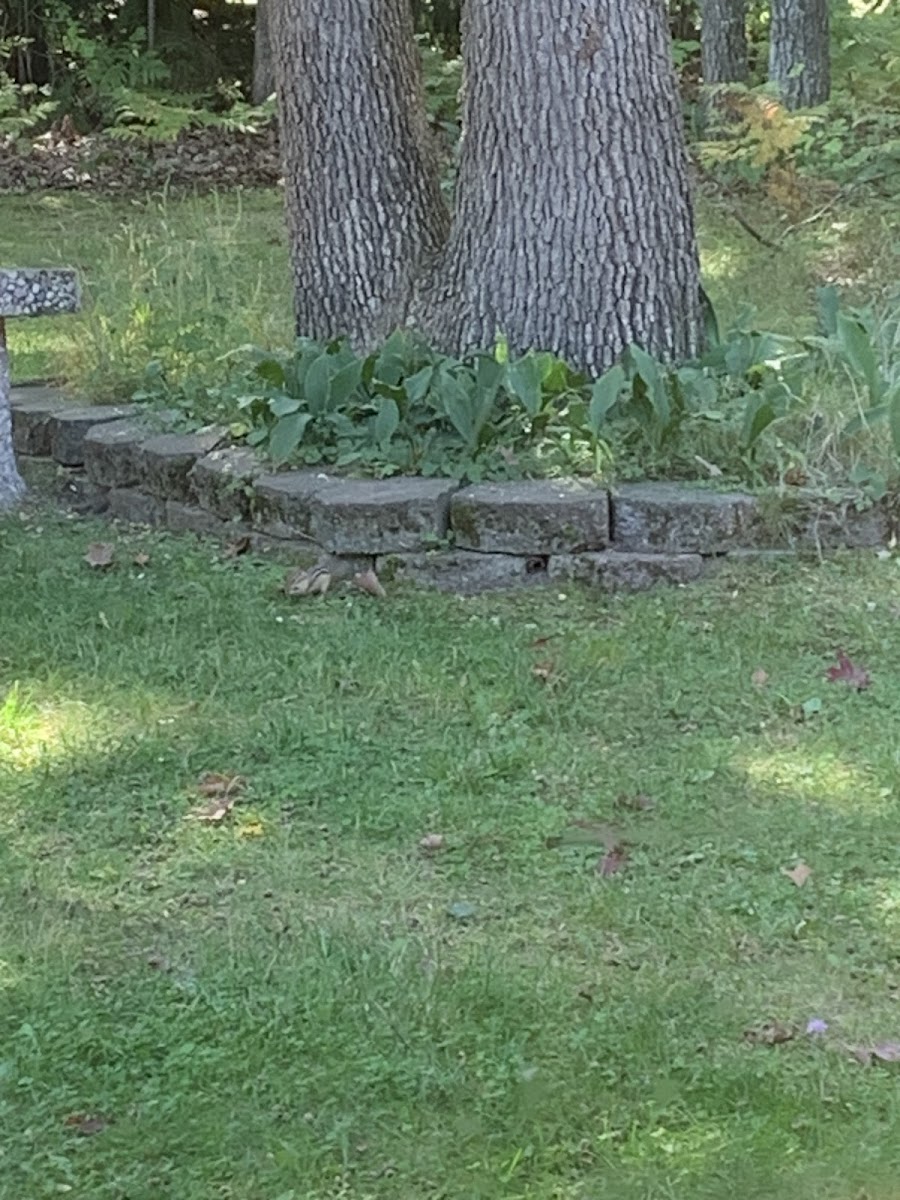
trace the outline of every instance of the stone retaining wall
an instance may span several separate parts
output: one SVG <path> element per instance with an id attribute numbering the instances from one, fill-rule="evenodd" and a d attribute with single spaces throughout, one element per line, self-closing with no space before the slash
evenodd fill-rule
<path id="1" fill-rule="evenodd" d="M 152 418 L 135 406 L 85 408 L 67 404 L 53 388 L 27 387 L 12 391 L 14 445 L 25 477 L 55 476 L 57 492 L 79 509 L 133 522 L 228 538 L 249 534 L 257 544 L 282 547 L 306 558 L 325 553 L 356 568 L 368 560 L 384 578 L 405 578 L 447 591 L 474 592 L 543 582 L 579 580 L 605 591 L 644 589 L 658 582 L 683 583 L 699 579 L 711 565 L 725 559 L 887 545 L 894 533 L 889 505 L 858 508 L 850 495 L 839 502 L 793 488 L 789 497 L 759 497 L 672 484 L 625 484 L 613 489 L 575 481 L 532 481 L 464 486 L 450 480 L 417 478 L 353 479 L 314 470 L 274 472 L 250 449 L 230 446 L 223 429 L 180 434 L 153 427 Z"/>

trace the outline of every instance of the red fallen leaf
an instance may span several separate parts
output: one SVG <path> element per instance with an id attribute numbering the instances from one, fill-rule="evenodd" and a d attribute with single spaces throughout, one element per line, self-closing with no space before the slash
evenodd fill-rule
<path id="1" fill-rule="evenodd" d="M 620 872 L 628 861 L 627 851 L 620 845 L 609 850 L 597 863 L 596 870 L 601 877 L 608 878 Z"/>
<path id="2" fill-rule="evenodd" d="M 812 874 L 811 868 L 801 860 L 791 869 L 783 868 L 782 873 L 794 883 L 799 888 L 804 886 Z"/>
<path id="3" fill-rule="evenodd" d="M 842 682 L 854 690 L 863 690 L 869 687 L 872 681 L 869 672 L 864 668 L 852 661 L 842 649 L 837 651 L 838 665 L 828 669 L 826 673 L 827 679 L 831 682 Z"/>
<path id="4" fill-rule="evenodd" d="M 109 1123 L 108 1119 L 99 1114 L 71 1114 L 64 1119 L 64 1125 L 79 1136 L 91 1136 L 101 1132 L 106 1129 Z"/>
<path id="5" fill-rule="evenodd" d="M 96 542 L 90 544 L 83 560 L 93 569 L 106 569 L 113 565 L 115 549 L 113 544 Z"/>

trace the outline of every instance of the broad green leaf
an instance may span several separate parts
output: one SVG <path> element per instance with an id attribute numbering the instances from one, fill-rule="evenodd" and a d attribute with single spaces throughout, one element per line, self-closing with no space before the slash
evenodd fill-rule
<path id="1" fill-rule="evenodd" d="M 847 361 L 853 369 L 864 378 L 867 384 L 872 404 L 876 404 L 882 399 L 885 388 L 880 372 L 878 358 L 869 333 L 858 320 L 840 312 L 837 319 L 839 344 Z"/>
<path id="2" fill-rule="evenodd" d="M 593 384 L 589 413 L 590 427 L 595 437 L 610 412 L 619 400 L 626 381 L 626 374 L 623 367 L 617 363 Z"/>
<path id="3" fill-rule="evenodd" d="M 373 424 L 373 433 L 376 441 L 381 445 L 389 443 L 399 427 L 400 421 L 400 416 L 397 404 L 393 399 L 383 398 Z"/>
<path id="4" fill-rule="evenodd" d="M 320 414 L 326 411 L 329 405 L 332 373 L 332 360 L 329 354 L 321 354 L 311 364 L 306 373 L 303 385 L 304 395 L 310 410 L 315 414 Z"/>
<path id="5" fill-rule="evenodd" d="M 354 359 L 337 371 L 331 379 L 330 387 L 329 406 L 338 409 L 343 407 L 353 395 L 360 385 L 362 378 L 363 364 L 362 360 Z"/>
<path id="6" fill-rule="evenodd" d="M 893 445 L 895 454 L 900 455 L 900 384 L 892 388 L 886 400 L 889 410 L 889 420 Z"/>
<path id="7" fill-rule="evenodd" d="M 431 386 L 434 375 L 434 367 L 427 366 L 405 380 L 404 386 L 407 398 L 411 404 L 418 404 L 423 400 Z"/>
<path id="8" fill-rule="evenodd" d="M 778 414 L 771 400 L 764 396 L 753 398 L 748 405 L 745 415 L 742 435 L 744 444 L 748 449 L 752 448 L 765 429 L 776 419 Z"/>
<path id="9" fill-rule="evenodd" d="M 510 392 L 521 404 L 529 416 L 533 418 L 540 413 L 542 406 L 542 376 L 540 366 L 533 356 L 527 356 L 506 366 L 506 383 Z"/>
<path id="10" fill-rule="evenodd" d="M 475 407 L 472 396 L 457 379 L 448 372 L 442 371 L 439 384 L 439 397 L 444 412 L 451 423 L 470 449 L 474 449 L 477 443 L 478 431 Z"/>
<path id="11" fill-rule="evenodd" d="M 270 456 L 277 465 L 288 461 L 301 443 L 306 429 L 312 418 L 311 413 L 299 412 L 284 417 L 277 422 L 273 428 L 269 437 L 268 448 Z"/>
<path id="12" fill-rule="evenodd" d="M 278 418 L 284 417 L 296 412 L 301 408 L 301 401 L 285 395 L 280 395 L 272 398 L 269 402 L 269 408 L 272 414 Z"/>
<path id="13" fill-rule="evenodd" d="M 823 332 L 828 337 L 833 337 L 837 335 L 838 329 L 838 317 L 840 309 L 839 293 L 833 285 L 817 288 L 816 294 L 820 324 Z"/>

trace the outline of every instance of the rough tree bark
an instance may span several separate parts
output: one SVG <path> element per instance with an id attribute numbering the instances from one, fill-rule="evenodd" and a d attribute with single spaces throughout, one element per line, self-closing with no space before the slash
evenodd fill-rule
<path id="1" fill-rule="evenodd" d="M 347 334 L 358 348 L 372 346 L 404 319 L 417 269 L 424 256 L 435 253 L 446 238 L 449 220 L 440 190 L 436 153 L 422 101 L 421 68 L 414 40 L 409 0 L 275 0 L 271 14 L 286 182 L 286 201 L 295 291 L 297 333 L 323 340 Z"/>
<path id="2" fill-rule="evenodd" d="M 0 513 L 15 506 L 25 493 L 25 485 L 17 469 L 13 447 L 10 402 L 10 380 L 9 363 L 5 340 L 4 318 L 0 317 Z"/>
<path id="3" fill-rule="evenodd" d="M 446 248 L 421 283 L 413 307 L 413 320 L 438 347 L 457 353 L 490 346 L 501 332 L 517 353 L 532 348 L 552 351 L 594 375 L 606 369 L 631 342 L 659 356 L 671 360 L 695 354 L 701 339 L 698 264 L 680 106 L 670 49 L 670 37 L 663 0 L 546 0 L 469 0 L 464 11 L 463 40 L 467 79 L 464 102 L 464 135 L 453 232 Z"/>
<path id="4" fill-rule="evenodd" d="M 779 88 L 786 107 L 792 110 L 824 103 L 830 96 L 829 0 L 772 0 L 772 6 L 769 77 Z"/>
<path id="5" fill-rule="evenodd" d="M 746 31 L 746 0 L 702 0 L 701 42 L 703 83 L 707 85 L 741 82 L 746 80 L 748 73 L 748 51 Z"/>
<path id="6" fill-rule="evenodd" d="M 253 76 L 252 85 L 252 102 L 258 105 L 266 101 L 276 91 L 275 72 L 271 41 L 270 0 L 257 0 L 255 19 Z"/>

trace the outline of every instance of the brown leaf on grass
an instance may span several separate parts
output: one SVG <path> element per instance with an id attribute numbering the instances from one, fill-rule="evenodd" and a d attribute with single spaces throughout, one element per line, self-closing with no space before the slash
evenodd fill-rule
<path id="1" fill-rule="evenodd" d="M 295 569 L 287 573 L 284 579 L 283 588 L 286 595 L 291 596 L 303 597 L 315 595 L 326 595 L 332 583 L 332 575 L 323 567 L 314 567 L 309 569 Z"/>
<path id="2" fill-rule="evenodd" d="M 362 572 L 356 573 L 353 577 L 352 581 L 355 587 L 372 597 L 382 599 L 386 598 L 387 594 L 374 569 L 370 568 Z"/>
<path id="3" fill-rule="evenodd" d="M 801 487 L 805 486 L 808 481 L 808 474 L 800 467 L 795 465 L 786 470 L 783 477 L 785 482 L 788 486 Z"/>
<path id="4" fill-rule="evenodd" d="M 532 669 L 532 676 L 540 682 L 545 683 L 549 682 L 554 673 L 555 665 L 552 661 L 548 660 L 537 664 Z"/>
<path id="5" fill-rule="evenodd" d="M 868 688 L 872 682 L 869 672 L 861 666 L 853 662 L 843 650 L 837 650 L 838 664 L 828 669 L 826 673 L 827 679 L 831 682 L 842 682 L 852 689 L 859 691 Z"/>
<path id="6" fill-rule="evenodd" d="M 83 560 L 93 569 L 100 570 L 109 568 L 114 562 L 115 548 L 113 544 L 96 542 L 90 544 Z"/>
<path id="7" fill-rule="evenodd" d="M 187 818 L 209 824 L 220 824 L 232 810 L 246 783 L 245 779 L 238 775 L 207 772 L 201 776 L 197 786 L 198 793 L 208 799 L 208 803 L 194 809 Z"/>
<path id="8" fill-rule="evenodd" d="M 144 552 L 140 552 L 134 555 L 133 560 L 134 565 L 141 567 L 147 566 L 150 562 L 150 556 Z"/>
<path id="9" fill-rule="evenodd" d="M 419 842 L 419 847 L 424 853 L 431 854 L 443 848 L 445 840 L 443 834 L 433 833 L 429 833 L 422 837 Z"/>
<path id="10" fill-rule="evenodd" d="M 620 872 L 628 862 L 628 853 L 622 846 L 615 846 L 599 859 L 596 868 L 597 874 L 604 878 L 610 877 Z"/>
<path id="11" fill-rule="evenodd" d="M 531 643 L 531 648 L 535 650 L 542 649 L 548 645 L 552 639 L 548 634 L 547 636 L 539 636 L 533 639 Z"/>
<path id="12" fill-rule="evenodd" d="M 64 1125 L 72 1132 L 80 1136 L 92 1136 L 105 1130 L 109 1124 L 109 1119 L 99 1114 L 89 1114 L 77 1113 L 68 1115 L 64 1121 Z"/>
<path id="13" fill-rule="evenodd" d="M 768 673 L 761 667 L 757 667 L 753 672 L 751 676 L 751 681 L 754 686 L 758 688 L 762 688 L 767 684 L 769 677 Z"/>
<path id="14" fill-rule="evenodd" d="M 773 1020 L 745 1030 L 743 1035 L 744 1040 L 752 1044 L 772 1046 L 785 1043 L 794 1039 L 797 1032 L 795 1027 Z"/>
<path id="15" fill-rule="evenodd" d="M 884 1062 L 895 1063 L 900 1062 L 900 1042 L 896 1041 L 887 1041 L 876 1045 L 872 1047 L 872 1053 L 874 1057 Z"/>
<path id="16" fill-rule="evenodd" d="M 792 869 L 782 868 L 782 874 L 788 878 L 799 888 L 803 887 L 812 874 L 811 868 L 801 860 Z"/>
<path id="17" fill-rule="evenodd" d="M 249 552 L 252 545 L 252 541 L 250 535 L 242 535 L 228 542 L 224 548 L 223 555 L 224 559 L 232 559 L 243 555 Z"/>

